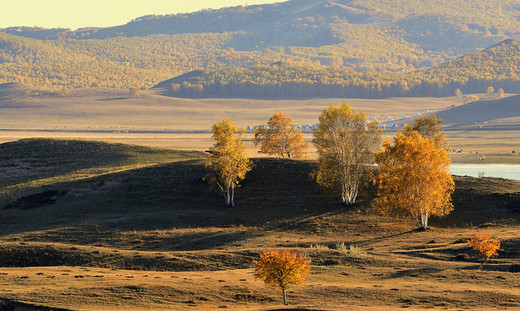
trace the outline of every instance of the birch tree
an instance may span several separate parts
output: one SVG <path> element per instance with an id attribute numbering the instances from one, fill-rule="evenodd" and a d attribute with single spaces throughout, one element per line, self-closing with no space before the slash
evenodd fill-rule
<path id="1" fill-rule="evenodd" d="M 209 172 L 208 177 L 211 183 L 217 186 L 224 196 L 227 205 L 234 207 L 234 198 L 235 188 L 239 186 L 239 182 L 245 178 L 246 173 L 252 169 L 252 162 L 248 159 L 244 142 L 242 140 L 243 128 L 240 135 L 236 135 L 237 127 L 233 125 L 230 119 L 227 118 L 222 121 L 214 125 L 212 129 L 213 133 L 212 137 L 217 141 L 210 149 L 210 153 L 206 167 Z"/>
<path id="2" fill-rule="evenodd" d="M 406 124 L 404 131 L 405 135 L 409 136 L 414 131 L 418 132 L 423 138 L 432 139 L 434 142 L 435 148 L 440 149 L 438 148 L 445 149 L 446 147 L 446 138 L 444 134 L 443 123 L 443 119 L 438 118 L 433 114 L 422 116 L 416 118 L 412 126 Z"/>
<path id="3" fill-rule="evenodd" d="M 321 185 L 331 188 L 338 187 L 341 191 L 342 202 L 350 205 L 356 202 L 361 182 L 369 166 L 374 161 L 373 154 L 380 146 L 381 134 L 375 121 L 368 123 L 365 113 L 357 113 L 348 105 L 344 103 L 340 106 L 331 106 L 323 111 L 319 119 L 320 123 L 319 128 L 314 131 L 314 141 L 318 154 L 318 167 L 315 173 L 316 181 Z"/>
<path id="4" fill-rule="evenodd" d="M 255 146 L 260 144 L 260 150 L 264 153 L 271 155 L 275 155 L 282 158 L 298 158 L 303 157 L 306 155 L 309 144 L 305 141 L 301 131 L 296 131 L 294 126 L 292 117 L 280 112 L 274 114 L 269 120 L 266 128 L 259 128 L 255 130 L 255 135 L 254 140 Z"/>
<path id="5" fill-rule="evenodd" d="M 376 201 L 376 209 L 385 214 L 389 214 L 397 217 L 409 215 L 416 220 L 418 228 L 426 230 L 428 226 L 428 220 L 430 216 L 443 216 L 448 214 L 454 209 L 451 200 L 451 195 L 454 190 L 454 182 L 449 170 L 450 161 L 444 149 L 436 149 L 432 139 L 425 139 L 418 132 L 414 131 L 407 135 L 398 132 L 394 139 L 394 145 L 388 139 L 383 143 L 384 150 L 376 155 L 376 161 L 379 166 L 379 173 L 374 176 L 374 181 L 378 186 L 378 193 Z"/>

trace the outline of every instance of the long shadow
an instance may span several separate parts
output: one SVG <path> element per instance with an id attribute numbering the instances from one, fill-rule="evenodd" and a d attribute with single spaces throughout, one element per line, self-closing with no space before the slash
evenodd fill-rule
<path id="1" fill-rule="evenodd" d="M 434 273 L 438 273 L 442 271 L 443 271 L 443 269 L 435 268 L 419 268 L 417 269 L 412 269 L 400 270 L 385 277 L 383 278 L 388 279 L 390 279 L 406 277 L 418 277 Z"/>
<path id="2" fill-rule="evenodd" d="M 116 97 L 112 98 L 106 98 L 96 99 L 96 101 L 108 101 L 123 100 L 130 99 L 130 97 Z"/>
<path id="3" fill-rule="evenodd" d="M 401 236 L 403 236 L 418 232 L 418 230 L 414 229 L 415 230 L 411 230 L 403 232 L 387 235 L 377 237 L 369 239 L 361 240 L 358 242 L 355 243 L 361 245 L 362 245 L 385 240 L 386 239 L 393 238 Z"/>
<path id="4" fill-rule="evenodd" d="M 146 230 L 180 228 L 272 225 L 276 226 L 284 222 L 309 217 L 316 217 L 337 210 L 341 205 L 336 197 L 326 195 L 309 177 L 312 166 L 311 162 L 290 161 L 263 159 L 255 161 L 255 167 L 241 187 L 236 190 L 236 208 L 227 208 L 222 197 L 209 191 L 208 185 L 203 178 L 206 172 L 203 162 L 199 160 L 181 161 L 172 163 L 108 174 L 75 182 L 57 183 L 35 190 L 39 192 L 54 188 L 59 191 L 67 191 L 66 195 L 56 198 L 55 204 L 44 204 L 29 210 L 20 210 L 12 209 L 0 214 L 0 232 L 4 235 L 36 230 L 50 229 L 92 223 L 108 228 L 124 230 Z"/>

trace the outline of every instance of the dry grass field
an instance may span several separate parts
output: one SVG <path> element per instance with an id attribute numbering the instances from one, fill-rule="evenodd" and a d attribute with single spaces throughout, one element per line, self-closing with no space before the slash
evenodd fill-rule
<path id="1" fill-rule="evenodd" d="M 276 160 L 257 153 L 250 132 L 245 135 L 250 155 L 256 157 L 254 168 L 237 192 L 235 209 L 225 208 L 221 197 L 209 191 L 204 178 L 204 151 L 212 144 L 210 129 L 212 124 L 227 116 L 240 126 L 264 124 L 271 114 L 278 111 L 290 113 L 298 124 L 315 123 L 324 107 L 346 101 L 357 109 L 382 120 L 387 115 L 394 117 L 459 105 L 456 98 L 395 98 L 383 100 L 337 99 L 263 100 L 235 99 L 180 99 L 161 96 L 151 91 L 143 91 L 139 97 L 129 99 L 127 90 L 91 89 L 71 91 L 59 96 L 34 93 L 0 92 L 0 168 L 0 310 L 191 310 L 393 310 L 405 308 L 412 310 L 520 310 L 520 259 L 520 181 L 486 178 L 457 177 L 454 198 L 455 211 L 447 217 L 431 219 L 433 230 L 415 232 L 413 221 L 383 217 L 372 209 L 374 190 L 370 184 L 365 186 L 359 203 L 352 207 L 343 206 L 335 193 L 318 186 L 308 177 L 314 166 L 314 150 L 305 161 Z M 487 154 L 487 162 L 520 163 L 520 130 L 471 128 L 449 129 L 446 133 L 451 147 L 463 152 L 450 154 L 454 162 L 476 163 L 481 154 Z M 288 249 L 300 251 L 311 259 L 312 270 L 306 283 L 288 290 L 289 306 L 283 306 L 280 293 L 252 277 L 253 260 L 265 249 Z M 474 232 L 491 233 L 502 241 L 500 255 L 480 270 L 475 254 L 465 242 Z M 51 139 L 23 139 L 42 136 Z"/>
<path id="2" fill-rule="evenodd" d="M 285 100 L 223 99 L 185 99 L 162 96 L 152 90 L 142 91 L 140 96 L 133 98 L 128 96 L 128 90 L 100 89 L 84 89 L 72 90 L 65 95 L 52 96 L 40 91 L 21 92 L 13 89 L 0 91 L 0 142 L 14 141 L 25 138 L 38 137 L 99 140 L 173 149 L 194 150 L 206 150 L 212 143 L 210 131 L 211 125 L 228 116 L 239 126 L 253 126 L 265 123 L 274 112 L 282 111 L 292 115 L 298 125 L 315 124 L 322 110 L 331 104 L 336 105 L 346 102 L 369 116 L 384 120 L 387 115 L 397 120 L 401 114 L 411 117 L 415 112 L 423 113 L 428 110 L 437 111 L 462 104 L 460 100 L 454 97 L 444 98 L 395 98 L 374 100 L 368 99 L 303 99 Z M 463 149 L 462 155 L 453 156 L 454 161 L 469 162 L 479 158 L 470 155 L 476 152 L 488 155 L 488 161 L 519 163 L 520 157 L 502 157 L 515 151 L 520 153 L 520 131 L 503 129 L 479 130 L 471 128 L 449 130 L 447 134 L 450 146 L 457 150 Z M 250 156 L 259 156 L 257 150 L 251 142 L 252 134 L 248 132 L 247 137 Z M 315 151 L 311 149 L 309 158 L 315 158 Z M 311 133 L 306 133 L 306 139 L 310 141 L 312 137 Z M 385 136 L 392 136 L 393 132 L 387 132 Z"/>
<path id="3" fill-rule="evenodd" d="M 319 187 L 308 176 L 315 162 L 267 159 L 254 159 L 254 168 L 237 192 L 236 209 L 225 208 L 221 197 L 209 191 L 204 179 L 204 155 L 200 153 L 85 141 L 33 139 L 0 145 L 0 302 L 0 309 L 40 310 L 44 307 L 79 310 L 395 310 L 404 308 L 416 310 L 518 310 L 520 306 L 520 273 L 516 272 L 520 264 L 520 181 L 485 178 L 457 177 L 454 198 L 455 211 L 447 217 L 431 219 L 432 230 L 415 232 L 413 221 L 382 217 L 371 208 L 374 190 L 369 184 L 364 187 L 359 203 L 351 207 L 342 205 L 337 194 Z M 288 291 L 289 306 L 282 306 L 280 292 L 265 285 L 252 277 L 252 261 L 265 249 L 288 249 L 300 251 L 311 259 L 312 269 L 307 282 Z M 464 243 L 474 232 L 491 233 L 503 242 L 498 256 L 480 270 L 475 253 Z"/>

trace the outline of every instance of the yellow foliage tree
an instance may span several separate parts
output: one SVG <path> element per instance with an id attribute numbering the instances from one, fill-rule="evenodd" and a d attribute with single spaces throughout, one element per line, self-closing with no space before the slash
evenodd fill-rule
<path id="1" fill-rule="evenodd" d="M 315 175 L 318 183 L 326 187 L 340 187 L 343 202 L 347 204 L 354 204 L 357 198 L 359 189 L 362 179 L 373 160 L 373 153 L 380 147 L 381 132 L 375 122 L 368 123 L 365 113 L 357 113 L 348 105 L 344 103 L 340 106 L 331 106 L 323 111 L 319 119 L 320 123 L 319 128 L 315 130 L 313 142 L 316 146 L 318 154 L 318 167 Z"/>
<path id="2" fill-rule="evenodd" d="M 383 143 L 384 150 L 376 155 L 376 161 L 379 166 L 379 171 L 374 177 L 374 181 L 378 186 L 378 195 L 376 201 L 376 209 L 382 213 L 397 216 L 411 215 L 417 222 L 418 227 L 425 230 L 428 226 L 428 220 L 430 216 L 441 216 L 449 214 L 453 209 L 451 201 L 451 195 L 454 190 L 454 182 L 449 170 L 450 161 L 444 149 L 435 149 L 433 140 L 424 138 L 418 133 L 414 131 L 408 135 L 397 133 L 394 139 L 394 146 L 388 139 Z"/>
<path id="3" fill-rule="evenodd" d="M 214 138 L 216 142 L 210 149 L 210 153 L 206 167 L 209 172 L 208 177 L 211 183 L 216 184 L 224 195 L 227 206 L 234 206 L 234 195 L 235 187 L 239 186 L 239 182 L 245 178 L 246 173 L 252 169 L 252 163 L 247 156 L 245 145 L 241 138 L 244 132 L 242 128 L 241 135 L 236 135 L 237 127 L 233 125 L 230 119 L 227 118 L 222 121 L 214 125 L 212 129 Z"/>
<path id="4" fill-rule="evenodd" d="M 495 90 L 494 89 L 492 86 L 488 86 L 490 87 L 487 87 L 486 91 L 486 95 L 491 96 L 493 95 Z"/>
<path id="5" fill-rule="evenodd" d="M 497 92 L 497 97 L 499 98 L 503 98 L 505 94 L 504 89 L 500 88 L 499 88 Z"/>
<path id="6" fill-rule="evenodd" d="M 479 268 L 480 270 L 484 264 L 488 262 L 490 258 L 498 256 L 498 250 L 501 244 L 499 240 L 495 239 L 490 235 L 482 234 L 475 233 L 472 238 L 468 242 L 469 246 L 471 247 L 479 253 L 481 260 L 481 264 Z"/>
<path id="7" fill-rule="evenodd" d="M 294 126 L 292 117 L 280 112 L 274 114 L 269 120 L 266 127 L 261 127 L 255 130 L 255 135 L 254 140 L 255 146 L 259 144 L 262 152 L 271 155 L 275 155 L 283 158 L 286 156 L 289 158 L 298 158 L 303 157 L 306 155 L 309 144 L 305 141 L 301 131 L 296 131 Z"/>
<path id="8" fill-rule="evenodd" d="M 463 98 L 463 94 L 461 90 L 459 89 L 461 88 L 457 88 L 454 93 L 454 94 L 457 98 L 461 99 Z"/>
<path id="9" fill-rule="evenodd" d="M 464 104 L 473 103 L 471 102 L 479 101 L 480 99 L 480 97 L 476 95 L 469 95 L 464 98 Z"/>
<path id="10" fill-rule="evenodd" d="M 418 132 L 422 137 L 434 140 L 435 148 L 440 149 L 446 149 L 446 138 L 444 134 L 443 125 L 443 120 L 438 118 L 433 114 L 429 114 L 431 115 L 426 115 L 415 118 L 413 126 L 407 125 L 405 126 L 404 131 L 405 135 L 409 136 L 414 131 Z"/>
<path id="11" fill-rule="evenodd" d="M 136 87 L 130 87 L 129 90 L 129 96 L 132 97 L 138 97 L 140 94 L 140 88 Z"/>
<path id="12" fill-rule="evenodd" d="M 266 285 L 281 289 L 282 291 L 284 305 L 287 305 L 286 290 L 289 286 L 299 284 L 305 281 L 307 275 L 311 268 L 310 267 L 309 259 L 303 257 L 300 253 L 287 251 L 269 250 L 261 253 L 259 261 L 253 260 L 255 265 L 254 274 L 255 278 L 263 280 Z"/>

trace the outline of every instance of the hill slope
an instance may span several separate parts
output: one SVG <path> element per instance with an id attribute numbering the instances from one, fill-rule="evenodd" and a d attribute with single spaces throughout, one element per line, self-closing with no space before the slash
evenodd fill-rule
<path id="1" fill-rule="evenodd" d="M 313 306 L 329 310 L 341 310 L 346 306 L 371 306 L 376 310 L 412 307 L 440 310 L 479 307 L 485 310 L 496 308 L 498 300 L 503 310 L 516 310 L 520 305 L 520 297 L 517 291 L 520 275 L 512 270 L 519 262 L 519 200 L 520 182 L 487 178 L 456 178 L 455 211 L 446 218 L 432 220 L 433 229 L 425 232 L 413 231 L 413 221 L 397 220 L 379 215 L 370 207 L 374 189 L 364 189 L 359 202 L 353 207 L 345 207 L 337 195 L 321 188 L 308 176 L 314 162 L 270 159 L 256 159 L 254 168 L 236 194 L 236 209 L 225 208 L 221 197 L 210 192 L 201 177 L 206 173 L 199 154 L 90 142 L 39 140 L 27 140 L 0 146 L 1 154 L 25 165 L 13 167 L 14 176 L 23 177 L 26 170 L 52 170 L 59 174 L 52 184 L 43 185 L 31 176 L 25 180 L 26 188 L 12 192 L 9 206 L 0 210 L 0 286 L 7 289 L 1 298 L 55 308 L 149 310 L 181 309 L 214 310 L 226 307 L 241 310 L 281 308 L 279 293 L 252 277 L 252 262 L 263 249 L 295 249 L 311 258 L 312 270 L 306 282 L 288 292 L 293 307 L 306 310 Z M 80 170 L 96 161 L 101 161 L 90 168 L 103 170 L 106 164 L 103 160 L 127 154 L 139 154 L 143 161 L 133 158 L 134 168 L 115 169 L 85 178 L 67 179 L 54 165 L 65 159 Z M 477 271 L 479 265 L 465 241 L 476 230 L 496 235 L 502 242 L 500 256 L 486 264 L 483 271 Z M 146 155 L 165 161 L 151 166 Z M 51 190 L 60 191 L 52 197 L 44 197 Z"/>
<path id="2" fill-rule="evenodd" d="M 460 106 L 437 113 L 437 116 L 443 119 L 445 124 L 450 125 L 472 125 L 485 123 L 493 120 L 520 117 L 520 97 L 519 95 L 497 100 L 478 101 Z"/>

